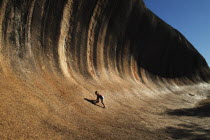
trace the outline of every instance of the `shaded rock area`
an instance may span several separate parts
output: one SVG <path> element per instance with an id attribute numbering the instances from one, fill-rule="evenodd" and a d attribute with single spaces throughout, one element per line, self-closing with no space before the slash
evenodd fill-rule
<path id="1" fill-rule="evenodd" d="M 189 116 L 204 117 L 210 117 L 210 111 L 209 113 L 210 105 L 210 100 L 208 99 L 203 101 L 199 104 L 200 105 L 192 108 L 188 108 L 173 110 L 168 111 L 167 114 L 171 115 L 180 116 Z"/>

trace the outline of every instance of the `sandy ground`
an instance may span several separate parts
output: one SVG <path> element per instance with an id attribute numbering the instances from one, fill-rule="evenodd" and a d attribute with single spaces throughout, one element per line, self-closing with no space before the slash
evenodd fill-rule
<path id="1" fill-rule="evenodd" d="M 109 84 L 105 85 L 110 89 L 104 89 L 98 85 L 97 90 L 104 94 L 107 108 L 103 109 L 101 104 L 95 105 L 89 102 L 84 98 L 91 100 L 95 99 L 94 92 L 96 85 L 87 84 L 82 86 L 77 84 L 73 84 L 61 79 L 57 78 L 52 79 L 47 75 L 41 78 L 31 77 L 33 82 L 29 82 L 25 77 L 25 81 L 13 76 L 7 77 L 1 74 L 0 89 L 0 139 L 152 139 L 210 139 L 210 115 L 209 111 L 210 105 L 210 85 L 205 83 L 200 84 L 180 87 L 176 91 L 165 91 L 161 93 L 147 89 L 137 89 L 128 84 L 126 90 L 119 86 Z M 152 93 L 150 96 L 148 92 Z"/>

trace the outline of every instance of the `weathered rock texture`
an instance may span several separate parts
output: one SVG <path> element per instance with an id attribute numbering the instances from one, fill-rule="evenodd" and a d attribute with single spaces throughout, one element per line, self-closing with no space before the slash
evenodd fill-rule
<path id="1" fill-rule="evenodd" d="M 146 8 L 142 0 L 2 0 L 0 4 L 0 72 L 1 79 L 0 86 L 0 139 L 19 139 L 23 138 L 40 139 L 93 139 L 102 138 L 137 139 L 141 138 L 148 139 L 158 139 L 174 137 L 164 131 L 165 127 L 175 126 L 181 122 L 161 114 L 166 114 L 164 110 L 185 107 L 191 107 L 197 102 L 205 97 L 209 91 L 209 68 L 205 60 L 186 38 L 178 31 L 163 21 Z M 94 90 L 97 90 L 105 95 L 107 109 L 102 109 L 87 102 L 84 98 L 94 99 Z"/>

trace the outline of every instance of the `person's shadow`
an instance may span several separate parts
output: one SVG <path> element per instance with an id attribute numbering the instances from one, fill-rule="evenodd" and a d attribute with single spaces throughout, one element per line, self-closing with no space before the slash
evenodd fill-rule
<path id="1" fill-rule="evenodd" d="M 83 99 L 87 101 L 90 103 L 99 107 L 103 108 L 103 107 L 97 104 L 96 105 L 96 100 L 92 100 L 85 98 Z"/>

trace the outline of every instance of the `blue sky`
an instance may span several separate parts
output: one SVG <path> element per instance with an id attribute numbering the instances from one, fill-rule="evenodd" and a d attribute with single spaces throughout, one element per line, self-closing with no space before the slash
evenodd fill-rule
<path id="1" fill-rule="evenodd" d="M 167 23 L 181 32 L 188 40 L 200 53 L 206 60 L 209 66 L 210 66 L 210 0 L 144 0 L 146 7 Z"/>

